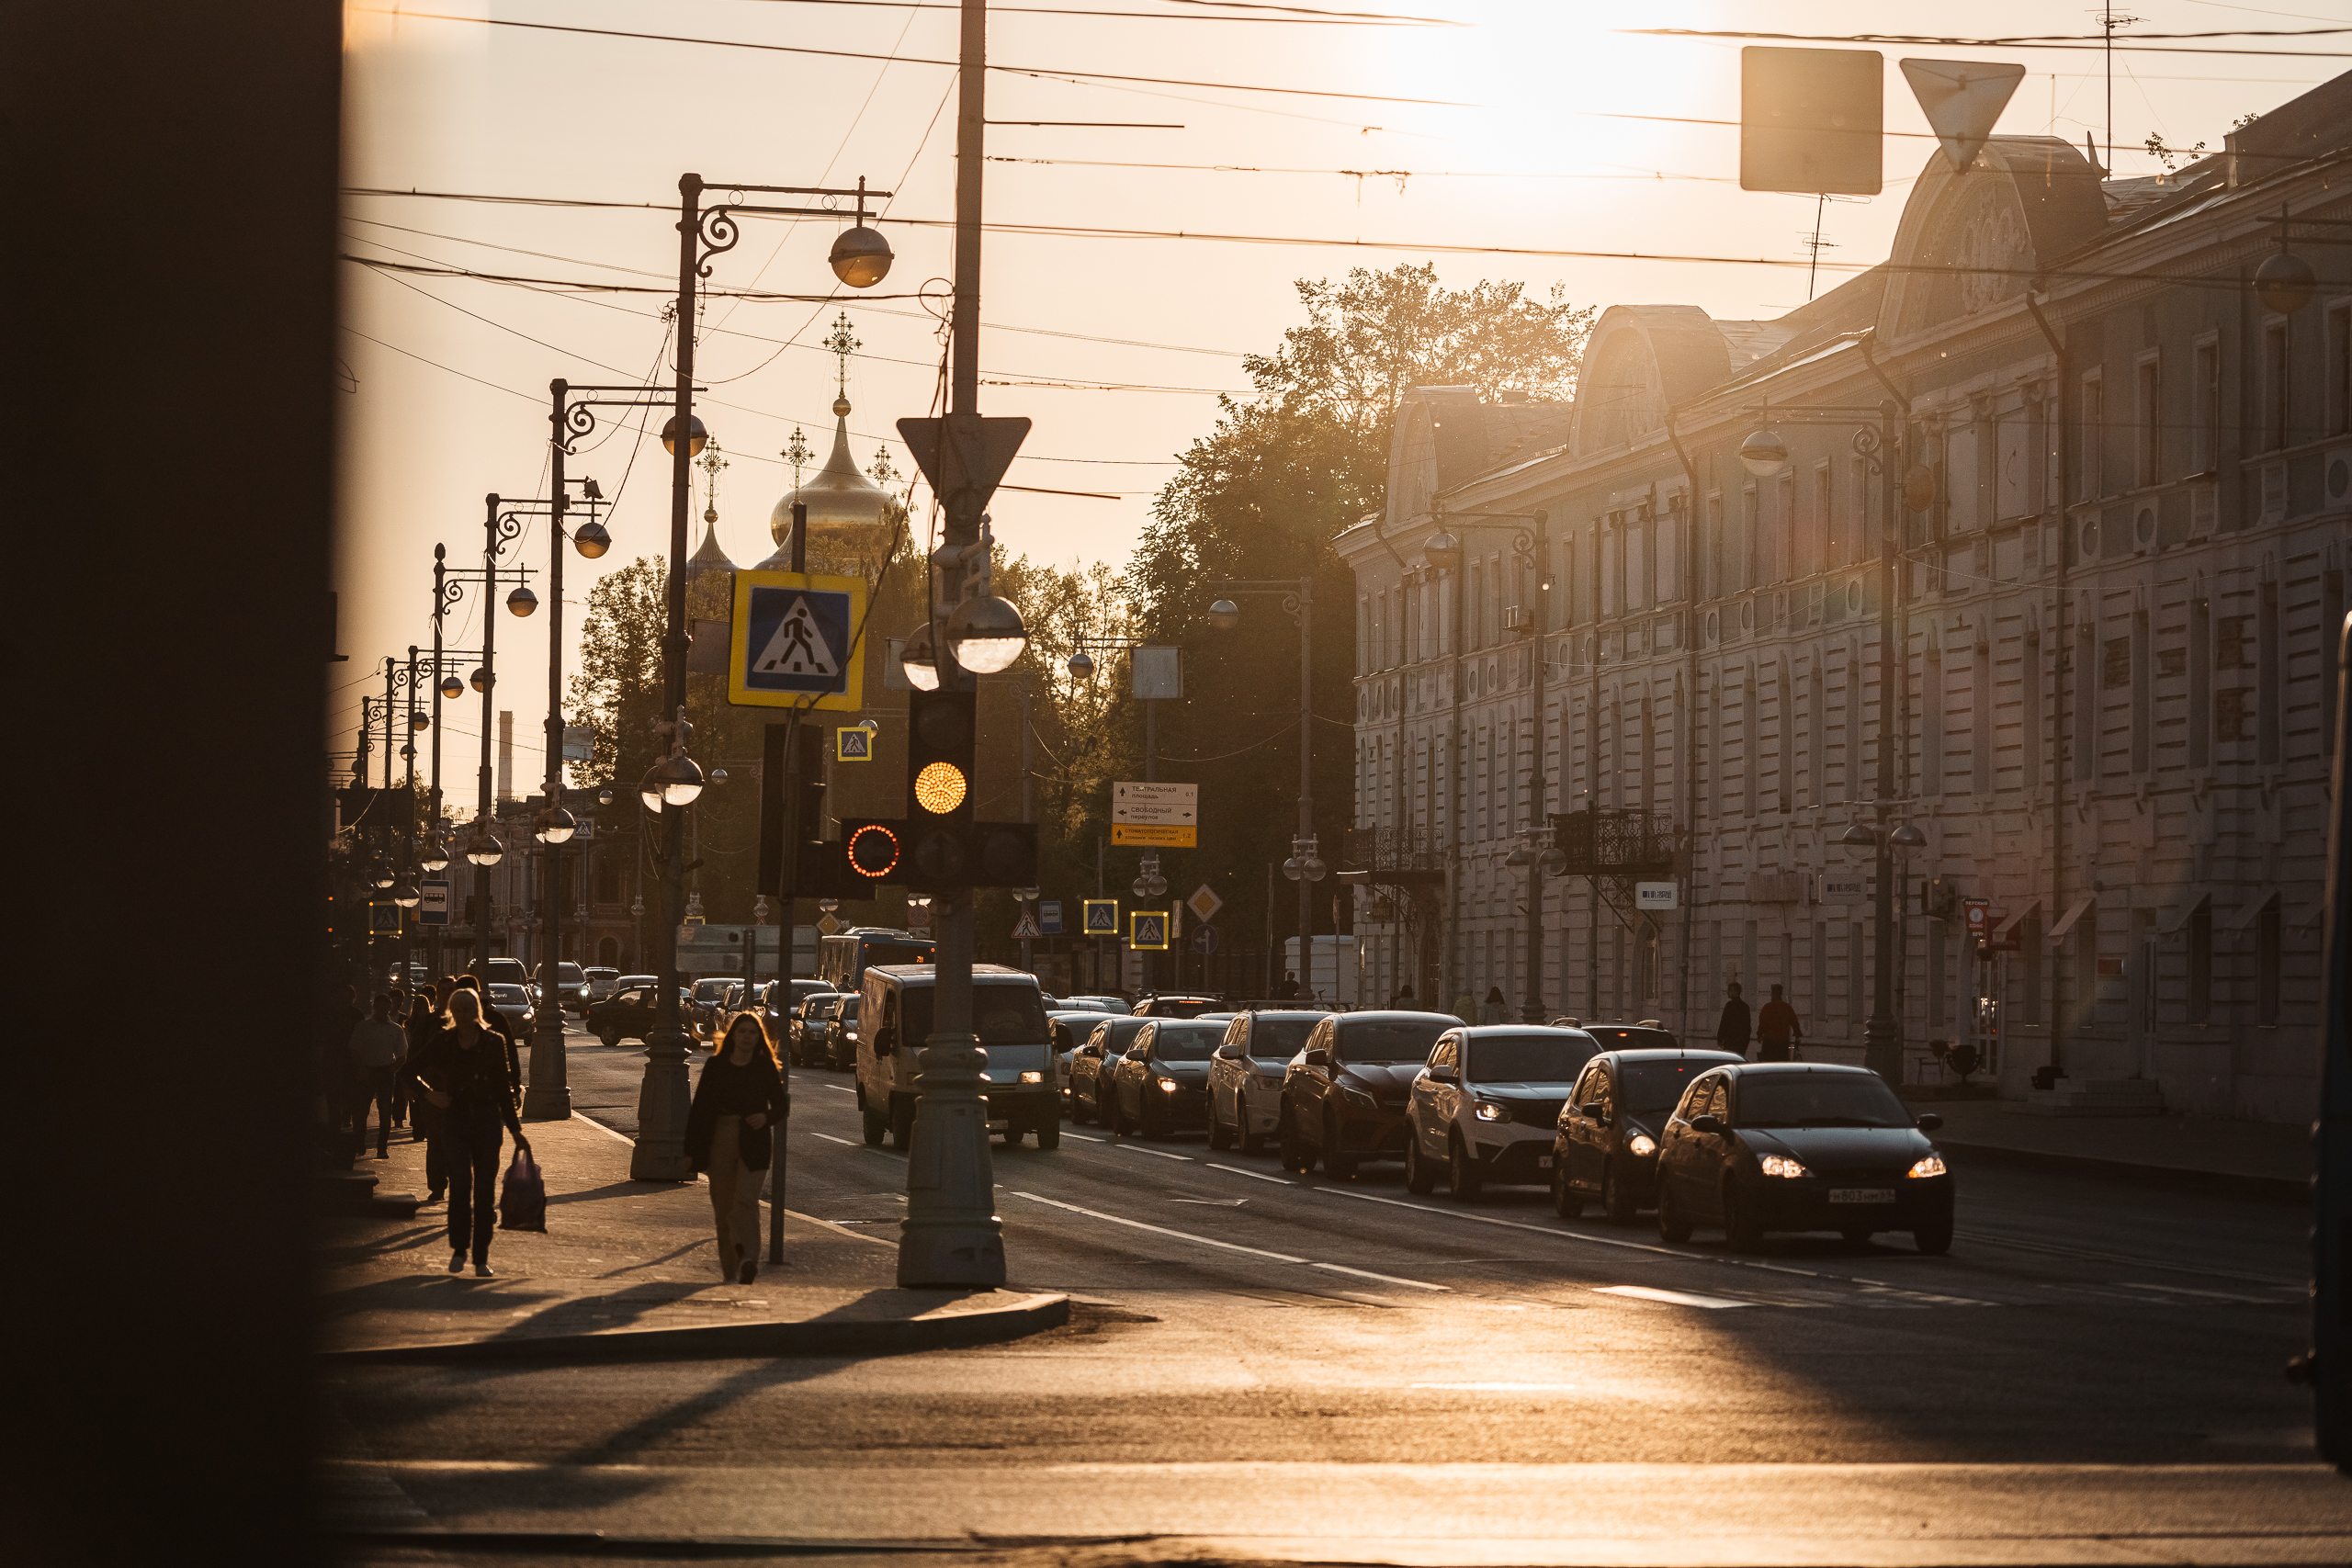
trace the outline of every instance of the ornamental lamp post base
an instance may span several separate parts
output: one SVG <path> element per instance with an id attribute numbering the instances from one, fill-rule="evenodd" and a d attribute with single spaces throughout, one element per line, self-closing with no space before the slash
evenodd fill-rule
<path id="1" fill-rule="evenodd" d="M 649 1043 L 650 1059 L 642 1079 L 639 1105 L 639 1131 L 630 1160 L 631 1180 L 692 1182 L 697 1177 L 684 1149 L 684 1137 L 692 1096 L 686 1064 L 687 1038 L 683 1031 L 674 1028 L 657 1032 Z"/>
<path id="2" fill-rule="evenodd" d="M 532 1038 L 528 1077 L 521 1110 L 522 1118 L 532 1121 L 558 1121 L 570 1119 L 571 1111 L 560 999 L 552 1030 L 543 1018 Z"/>
<path id="3" fill-rule="evenodd" d="M 920 1096 L 909 1161 L 907 1217 L 902 1223 L 897 1277 L 901 1289 L 994 1289 L 1005 1283 L 1006 1269 L 1001 1223 L 993 1212 L 993 1181 L 986 1108 L 978 1094 L 987 1058 L 975 1035 L 934 1033 L 918 1058 Z"/>
<path id="4" fill-rule="evenodd" d="M 1864 1065 L 1879 1076 L 1891 1087 L 1899 1087 L 1902 1080 L 1902 1032 L 1897 1022 L 1890 1017 L 1874 1013 L 1866 1022 L 1864 1034 L 1865 1049 Z"/>

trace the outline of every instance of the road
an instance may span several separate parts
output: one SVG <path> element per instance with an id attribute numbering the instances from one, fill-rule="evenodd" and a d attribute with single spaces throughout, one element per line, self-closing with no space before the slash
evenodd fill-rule
<path id="1" fill-rule="evenodd" d="M 1012 1285 L 1076 1297 L 1070 1327 L 1011 1346 L 888 1359 L 503 1372 L 384 1370 L 340 1373 L 334 1390 L 343 1429 L 432 1518 L 483 1528 L 967 1542 L 976 1535 L 1044 1544 L 1146 1535 L 1169 1551 L 1341 1561 L 2324 1561 L 2352 1554 L 2352 1487 L 2312 1461 L 2306 1399 L 2279 1371 L 2303 1340 L 2305 1214 L 2296 1208 L 1958 1162 L 1960 1236 L 1950 1258 L 1918 1257 L 1902 1238 L 1855 1249 L 1834 1238 L 1775 1238 L 1759 1257 L 1732 1257 L 1712 1231 L 1681 1247 L 1597 1220 L 1559 1222 L 1540 1190 L 1492 1189 L 1474 1205 L 1408 1195 L 1393 1165 L 1344 1182 L 1284 1174 L 1272 1158 L 1210 1152 L 1198 1135 L 1150 1143 L 1071 1127 L 1057 1152 L 997 1148 L 994 1165 Z M 800 1069 L 789 1136 L 789 1208 L 888 1237 L 902 1209 L 903 1156 L 862 1144 L 847 1076 Z M 643 1052 L 577 1039 L 568 1061 L 580 1111 L 628 1132 Z"/>

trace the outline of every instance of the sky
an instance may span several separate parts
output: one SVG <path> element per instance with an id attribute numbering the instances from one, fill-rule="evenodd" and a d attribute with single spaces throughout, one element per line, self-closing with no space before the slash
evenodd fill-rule
<path id="1" fill-rule="evenodd" d="M 1294 280 L 1429 261 L 1447 287 L 1509 279 L 1585 304 L 1687 302 L 1725 318 L 1770 318 L 1804 302 L 1815 198 L 1738 189 L 1736 128 L 1680 120 L 1737 120 L 1740 40 L 1630 35 L 1619 27 L 1948 36 L 1959 12 L 1928 3 L 1663 0 L 1638 10 L 1557 0 L 1300 0 L 1306 9 L 1410 15 L 1458 25 L 1348 25 L 1186 0 L 1034 0 L 991 14 L 989 118 L 1120 123 L 989 128 L 987 220 L 1253 240 L 989 233 L 983 244 L 981 410 L 1035 422 L 991 512 L 1001 551 L 1057 562 L 1125 561 L 1179 454 L 1215 425 L 1217 391 L 1246 391 L 1240 355 L 1272 349 L 1301 317 Z M 662 289 L 675 287 L 677 179 L 874 188 L 898 262 L 873 295 L 943 293 L 954 183 L 954 6 L 874 0 L 378 0 L 346 6 L 346 186 L 647 205 L 619 209 L 347 194 L 340 235 L 346 257 L 657 292 L 556 290 L 345 263 L 338 570 L 341 652 L 328 721 L 347 755 L 364 694 L 382 692 L 381 659 L 429 645 L 432 547 L 478 567 L 484 496 L 545 493 L 548 381 L 669 383 Z M 698 412 L 729 464 L 717 479 L 719 543 L 744 565 L 769 553 L 768 512 L 792 481 L 779 453 L 797 426 L 825 453 L 837 361 L 820 343 L 843 309 L 862 346 L 846 365 L 854 457 L 912 469 L 893 422 L 930 412 L 942 350 L 923 299 L 709 302 L 697 344 Z M 2029 72 L 1996 130 L 2109 141 L 2098 51 L 1964 47 L 1885 44 L 1885 190 L 1820 207 L 1821 288 L 1882 258 L 1932 141 L 1895 63 L 1902 56 L 2018 61 Z M 2341 56 L 2160 52 L 2146 46 L 2114 56 L 2114 172 L 2156 173 L 2143 139 L 2217 149 L 2233 120 L 2281 104 L 2345 67 Z M 594 578 L 667 547 L 666 455 L 623 413 L 582 442 L 569 467 L 615 497 L 610 555 L 565 564 L 566 676 Z M 832 220 L 746 222 L 741 243 L 714 263 L 711 287 L 825 295 Z M 549 625 L 546 606 L 527 621 L 499 611 L 499 705 L 514 710 L 516 792 L 539 779 Z M 2279 11 L 2205 0 L 2143 0 L 2120 35 L 2318 28 L 2352 22 L 2339 0 Z M 1992 0 L 1964 8 L 1969 37 L 2097 35 L 2098 9 Z M 444 790 L 470 800 L 480 710 L 469 694 L 444 729 Z M 1411 247 L 1676 254 L 1725 259 L 1697 263 L 1420 251 Z M 2344 38 L 2208 39 L 2221 50 L 2343 51 Z M 448 645 L 478 648 L 483 606 L 470 594 L 449 612 Z M 781 46 L 755 49 L 559 32 L 492 20 Z M 518 541 L 545 598 L 544 525 Z M 1160 78 L 1160 84 L 1069 81 L 1073 71 Z"/>

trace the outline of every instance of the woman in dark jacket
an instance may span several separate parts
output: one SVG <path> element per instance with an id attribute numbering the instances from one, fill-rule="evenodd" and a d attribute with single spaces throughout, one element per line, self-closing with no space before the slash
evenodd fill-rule
<path id="1" fill-rule="evenodd" d="M 759 1197 L 763 1176 L 771 1162 L 775 1122 L 788 1111 L 789 1101 L 772 1044 L 757 1015 L 739 1013 L 697 1080 L 685 1134 L 684 1149 L 695 1168 L 708 1179 L 722 1272 L 746 1285 L 756 1279 L 761 1237 Z"/>
<path id="2" fill-rule="evenodd" d="M 447 1229 L 452 1253 L 448 1272 L 460 1272 L 470 1251 L 477 1277 L 493 1277 L 486 1255 L 494 1221 L 495 1183 L 502 1147 L 501 1128 L 512 1133 L 519 1148 L 528 1151 L 528 1140 L 521 1134 L 499 1038 L 481 1026 L 480 999 L 470 989 L 453 992 L 447 1005 L 448 1025 L 434 1035 L 413 1070 L 426 1101 L 437 1111 L 441 1128 L 433 1140 L 435 1147 L 447 1143 L 446 1167 L 450 1181 Z"/>

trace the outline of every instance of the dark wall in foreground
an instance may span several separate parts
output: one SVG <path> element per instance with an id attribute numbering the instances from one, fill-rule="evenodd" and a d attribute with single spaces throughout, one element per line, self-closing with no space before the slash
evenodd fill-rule
<path id="1" fill-rule="evenodd" d="M 307 1173 L 301 1152 L 322 927 L 322 701 L 331 502 L 340 14 L 331 0 L 243 0 L 232 6 L 85 1 L 8 7 L 0 26 L 7 225 L 6 615 L 10 685 L 9 1070 L 0 1142 L 8 1212 L 4 1364 L 11 1456 L 0 1477 L 11 1559 L 45 1564 L 160 1562 L 221 1556 L 254 1565 L 313 1557 L 302 1465 L 312 1446 L 307 1350 Z"/>

